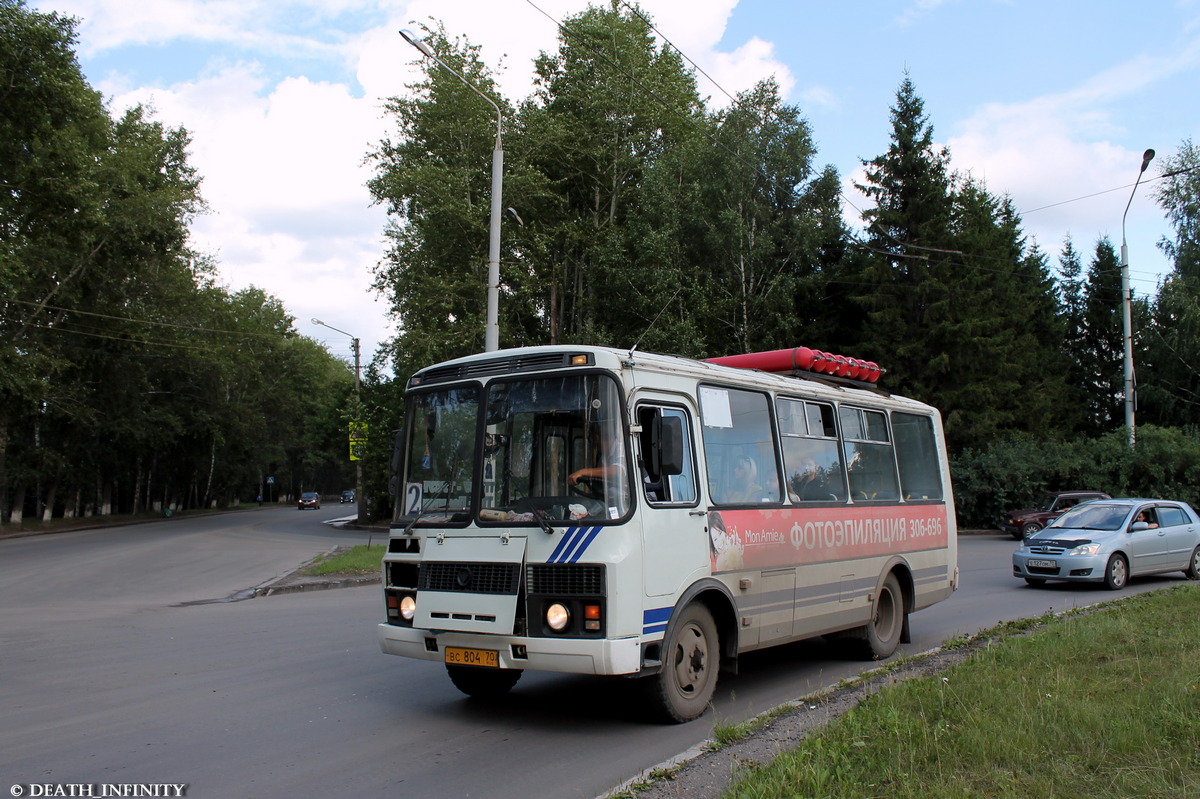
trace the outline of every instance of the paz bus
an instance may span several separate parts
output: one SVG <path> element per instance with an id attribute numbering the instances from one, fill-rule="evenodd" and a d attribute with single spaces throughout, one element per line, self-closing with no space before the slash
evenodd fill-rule
<path id="1" fill-rule="evenodd" d="M 720 672 L 733 672 L 744 652 L 817 636 L 842 637 L 869 658 L 887 658 L 908 635 L 909 615 L 951 595 L 958 583 L 955 516 L 940 413 L 933 407 L 882 391 L 876 364 L 803 348 L 699 360 L 601 347 L 557 345 L 485 352 L 416 371 L 406 387 L 406 420 L 393 453 L 395 512 L 382 565 L 386 620 L 376 628 L 383 653 L 443 662 L 453 683 L 468 696 L 496 695 L 511 690 L 525 669 L 638 678 L 655 716 L 670 723 L 694 719 L 708 707 Z"/>

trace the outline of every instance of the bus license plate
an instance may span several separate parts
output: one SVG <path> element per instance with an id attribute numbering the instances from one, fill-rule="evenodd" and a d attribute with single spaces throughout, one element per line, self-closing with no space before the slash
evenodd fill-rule
<path id="1" fill-rule="evenodd" d="M 1027 566 L 1039 568 L 1051 568 L 1056 569 L 1057 565 L 1056 561 L 1052 560 L 1031 559 L 1027 561 Z"/>
<path id="2" fill-rule="evenodd" d="M 498 668 L 499 664 L 498 651 L 467 648 L 447 647 L 444 652 L 446 664 L 476 666 Z"/>

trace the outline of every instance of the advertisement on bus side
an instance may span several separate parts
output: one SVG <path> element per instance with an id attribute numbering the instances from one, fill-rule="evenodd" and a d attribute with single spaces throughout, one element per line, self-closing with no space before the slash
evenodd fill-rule
<path id="1" fill-rule="evenodd" d="M 904 553 L 945 548 L 948 542 L 949 526 L 945 504 L 904 506 L 842 506 L 822 508 L 729 509 L 709 512 L 710 554 L 713 572 L 776 567 Z"/>

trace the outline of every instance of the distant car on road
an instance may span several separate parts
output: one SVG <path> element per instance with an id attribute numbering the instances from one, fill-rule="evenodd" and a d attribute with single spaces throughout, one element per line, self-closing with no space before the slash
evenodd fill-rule
<path id="1" fill-rule="evenodd" d="M 298 500 L 298 509 L 303 510 L 307 508 L 320 509 L 320 500 L 318 492 L 306 492 L 301 494 Z"/>
<path id="2" fill-rule="evenodd" d="M 1110 495 L 1102 492 L 1088 491 L 1060 491 L 1045 493 L 1036 507 L 1006 512 L 999 525 L 1001 530 L 1010 534 L 1015 540 L 1020 540 L 1038 531 L 1067 510 L 1082 502 L 1100 499 L 1109 499 Z"/>
<path id="3" fill-rule="evenodd" d="M 1200 579 L 1200 522 L 1194 509 L 1186 503 L 1152 499 L 1123 499 L 1094 500 L 1065 512 L 1042 530 L 1025 539 L 1013 555 L 1013 575 L 1037 587 L 1050 580 L 1103 582 L 1111 591 L 1123 588 L 1130 576 L 1182 571 L 1190 580 Z"/>
<path id="4" fill-rule="evenodd" d="M 340 498 L 339 503 L 351 503 L 355 502 L 356 498 L 354 490 L 347 490 L 342 492 Z"/>

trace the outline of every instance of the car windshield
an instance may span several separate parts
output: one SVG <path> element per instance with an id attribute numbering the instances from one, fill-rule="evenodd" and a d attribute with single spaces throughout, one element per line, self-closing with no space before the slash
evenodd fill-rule
<path id="1" fill-rule="evenodd" d="M 302 497 L 306 499 L 313 499 L 317 497 L 317 494 L 314 492 L 307 492 L 302 494 Z"/>
<path id="2" fill-rule="evenodd" d="M 1046 511 L 1051 510 L 1058 496 L 1057 494 L 1051 493 L 1045 493 L 1035 508 L 1039 510 Z"/>
<path id="3" fill-rule="evenodd" d="M 1087 529 L 1091 530 L 1110 531 L 1121 529 L 1130 510 L 1129 506 L 1123 505 L 1092 502 L 1084 505 L 1079 505 L 1060 516 L 1049 525 L 1047 529 L 1054 528 Z"/>

